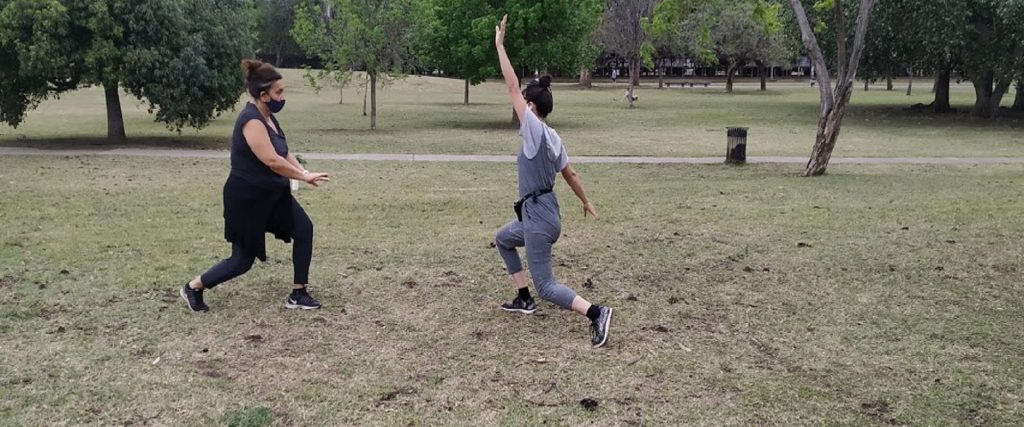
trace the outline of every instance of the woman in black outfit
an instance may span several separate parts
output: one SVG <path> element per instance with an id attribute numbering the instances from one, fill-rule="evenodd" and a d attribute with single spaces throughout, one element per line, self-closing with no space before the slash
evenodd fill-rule
<path id="1" fill-rule="evenodd" d="M 203 292 L 248 271 L 256 258 L 266 262 L 265 233 L 273 233 L 276 238 L 289 242 L 293 240 L 294 287 L 285 304 L 286 308 L 318 309 L 321 305 L 309 295 L 306 288 L 312 253 L 313 226 L 308 216 L 290 192 L 289 178 L 303 181 L 314 186 L 330 180 L 328 174 L 307 172 L 289 152 L 284 133 L 274 115 L 284 107 L 284 86 L 281 74 L 272 66 L 255 60 L 243 60 L 242 64 L 247 89 L 253 99 L 245 105 L 235 124 L 230 151 L 231 171 L 223 190 L 225 229 L 225 239 L 233 244 L 231 257 L 220 262 L 182 287 L 180 293 L 192 311 L 208 311 L 203 299 Z"/>

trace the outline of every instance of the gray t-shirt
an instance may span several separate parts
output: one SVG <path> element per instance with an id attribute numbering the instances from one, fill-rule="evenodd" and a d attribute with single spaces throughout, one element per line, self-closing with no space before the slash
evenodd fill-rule
<path id="1" fill-rule="evenodd" d="M 525 108 L 521 122 L 520 135 L 522 139 L 522 149 L 525 156 L 532 160 L 542 148 L 551 162 L 557 161 L 556 171 L 562 171 L 569 163 L 569 158 L 561 139 L 557 132 L 548 126 L 537 117 L 530 108 Z"/>

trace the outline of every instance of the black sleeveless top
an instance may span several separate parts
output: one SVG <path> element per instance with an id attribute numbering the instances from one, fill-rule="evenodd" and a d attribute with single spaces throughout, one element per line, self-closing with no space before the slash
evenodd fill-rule
<path id="1" fill-rule="evenodd" d="M 269 232 L 285 242 L 290 242 L 293 230 L 292 205 L 296 202 L 291 194 L 288 179 L 276 173 L 263 163 L 253 152 L 246 141 L 243 132 L 245 125 L 255 119 L 266 126 L 272 145 L 279 156 L 286 157 L 289 152 L 284 133 L 275 117 L 270 115 L 277 132 L 268 125 L 255 105 L 248 102 L 239 115 L 234 127 L 230 150 L 231 171 L 223 190 L 225 229 L 225 239 L 241 246 L 249 254 L 266 261 L 265 241 L 264 234 Z"/>

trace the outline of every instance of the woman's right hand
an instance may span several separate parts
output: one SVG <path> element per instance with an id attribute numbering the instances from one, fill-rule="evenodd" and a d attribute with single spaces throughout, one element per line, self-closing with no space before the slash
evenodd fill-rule
<path id="1" fill-rule="evenodd" d="M 318 187 L 320 182 L 330 182 L 329 174 L 325 173 L 306 172 L 302 177 L 302 181 L 306 183 L 315 187 Z"/>

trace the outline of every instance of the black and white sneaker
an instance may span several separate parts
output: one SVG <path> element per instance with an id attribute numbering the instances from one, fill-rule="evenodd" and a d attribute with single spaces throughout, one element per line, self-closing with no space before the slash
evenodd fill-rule
<path id="1" fill-rule="evenodd" d="M 508 312 L 517 312 L 525 314 L 533 314 L 537 308 L 533 297 L 525 299 L 517 297 L 511 302 L 502 304 L 501 309 Z"/>
<path id="2" fill-rule="evenodd" d="M 289 309 L 303 309 L 308 310 L 321 308 L 321 304 L 308 294 L 307 290 L 304 288 L 302 289 L 294 289 L 286 301 L 285 307 Z"/>
<path id="3" fill-rule="evenodd" d="M 603 346 L 607 341 L 610 329 L 610 323 L 613 309 L 609 307 L 600 307 L 600 314 L 596 320 L 592 321 L 591 331 L 592 333 L 592 347 L 597 348 Z"/>
<path id="4" fill-rule="evenodd" d="M 203 300 L 203 289 L 196 290 L 191 288 L 187 283 L 180 289 L 180 294 L 187 304 L 190 310 L 194 312 L 204 312 L 208 311 L 208 307 Z"/>

